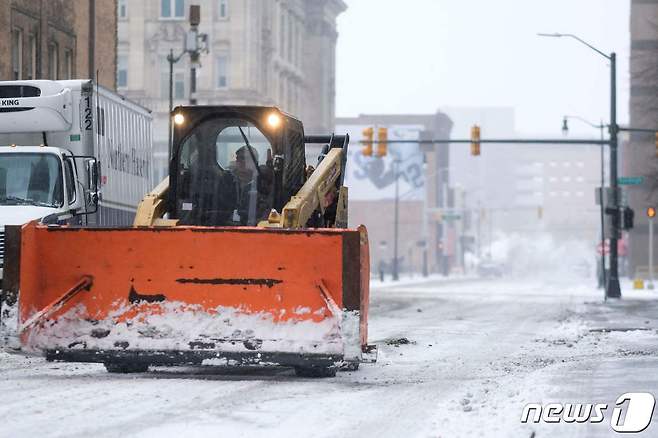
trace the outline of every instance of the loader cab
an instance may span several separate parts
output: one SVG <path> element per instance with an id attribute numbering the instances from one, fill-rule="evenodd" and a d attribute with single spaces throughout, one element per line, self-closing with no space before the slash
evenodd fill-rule
<path id="1" fill-rule="evenodd" d="M 226 226 L 253 226 L 266 219 L 273 208 L 280 212 L 283 206 L 299 189 L 305 181 L 305 166 L 304 134 L 301 122 L 273 107 L 231 106 L 177 107 L 172 114 L 174 130 L 172 157 L 170 165 L 170 185 L 168 208 L 171 218 L 178 219 L 181 225 Z"/>

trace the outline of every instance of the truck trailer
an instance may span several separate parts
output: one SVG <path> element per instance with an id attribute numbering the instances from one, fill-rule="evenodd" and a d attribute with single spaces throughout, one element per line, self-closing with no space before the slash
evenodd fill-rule
<path id="1" fill-rule="evenodd" d="M 152 116 L 148 110 L 89 80 L 26 80 L 22 81 L 0 81 L 0 281 L 3 277 L 6 227 L 23 224 L 37 219 L 46 224 L 67 223 L 91 226 L 108 226 L 131 225 L 136 208 L 144 193 L 152 189 Z"/>

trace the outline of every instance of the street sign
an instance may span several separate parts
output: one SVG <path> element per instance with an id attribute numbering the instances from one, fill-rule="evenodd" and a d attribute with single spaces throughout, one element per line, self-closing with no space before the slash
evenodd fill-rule
<path id="1" fill-rule="evenodd" d="M 460 220 L 461 218 L 461 214 L 457 213 L 448 212 L 444 212 L 442 215 L 443 220 L 451 221 L 452 220 Z"/>
<path id="2" fill-rule="evenodd" d="M 438 222 L 449 221 L 462 220 L 462 210 L 456 209 L 433 208 L 428 210 L 431 214 L 434 220 Z"/>
<path id="3" fill-rule="evenodd" d="M 644 182 L 644 177 L 640 176 L 636 177 L 619 177 L 618 180 L 618 184 L 621 185 L 640 185 Z"/>

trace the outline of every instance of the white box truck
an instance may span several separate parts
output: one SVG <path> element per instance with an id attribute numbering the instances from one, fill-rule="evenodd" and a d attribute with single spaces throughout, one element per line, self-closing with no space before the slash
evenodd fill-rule
<path id="1" fill-rule="evenodd" d="M 0 81 L 0 282 L 4 265 L 4 226 L 19 225 L 38 218 L 45 223 L 67 223 L 105 226 L 130 225 L 138 203 L 151 188 L 152 156 L 152 118 L 150 111 L 88 80 L 68 80 L 62 81 L 31 80 L 27 81 Z"/>

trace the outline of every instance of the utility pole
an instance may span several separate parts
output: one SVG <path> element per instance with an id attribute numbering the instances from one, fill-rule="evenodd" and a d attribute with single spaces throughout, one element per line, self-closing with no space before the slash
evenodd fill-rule
<path id="1" fill-rule="evenodd" d="M 653 252 L 653 246 L 654 224 L 654 217 L 650 217 L 649 220 L 649 280 L 648 289 L 654 289 L 653 280 L 654 282 L 654 275 Z"/>
<path id="2" fill-rule="evenodd" d="M 648 289 L 654 289 L 653 282 L 654 278 L 653 247 L 654 221 L 656 214 L 656 207 L 647 207 L 646 213 L 648 218 L 649 226 L 649 249 L 648 247 L 649 255 L 649 278 Z"/>
<path id="3" fill-rule="evenodd" d="M 189 17 L 191 28 L 186 37 L 186 51 L 190 53 L 190 105 L 197 105 L 196 88 L 196 71 L 199 64 L 200 53 L 198 27 L 200 23 L 200 5 L 191 5 L 190 8 L 190 17 Z"/>
<path id="4" fill-rule="evenodd" d="M 89 25 L 88 34 L 88 77 L 97 81 L 100 79 L 96 75 L 95 57 L 96 23 L 96 7 L 95 0 L 89 0 L 88 9 L 88 21 Z"/>
<path id="5" fill-rule="evenodd" d="M 173 49 L 170 49 L 170 52 L 167 57 L 167 60 L 169 64 L 169 102 L 168 133 L 168 157 L 169 161 L 171 160 L 172 148 L 172 119 L 171 114 L 173 110 L 173 68 L 174 64 L 178 62 L 186 52 L 184 51 L 176 57 L 174 56 Z"/>
<path id="6" fill-rule="evenodd" d="M 479 261 L 481 258 L 481 228 L 483 211 L 480 200 L 479 202 L 478 200 L 477 215 L 478 219 L 477 226 L 477 257 Z"/>
<path id="7" fill-rule="evenodd" d="M 173 48 L 166 58 L 169 64 L 169 109 L 168 138 L 168 152 L 169 160 L 171 160 L 172 136 L 172 122 L 171 113 L 173 109 L 173 67 L 186 53 L 190 54 L 191 69 L 190 70 L 190 105 L 197 105 L 196 90 L 196 74 L 197 68 L 200 64 L 200 53 L 208 53 L 207 40 L 207 34 L 199 34 L 198 29 L 200 22 L 200 5 L 190 5 L 189 19 L 191 28 L 186 35 L 184 43 L 184 49 L 178 56 L 174 56 Z"/>
<path id="8" fill-rule="evenodd" d="M 399 219 L 399 161 L 397 158 L 394 160 L 395 186 L 394 219 L 394 246 L 393 269 L 393 281 L 399 281 L 398 247 Z"/>
<path id="9" fill-rule="evenodd" d="M 429 273 L 428 264 L 428 240 L 429 242 L 428 233 L 428 192 L 427 165 L 428 164 L 424 163 L 424 174 L 425 176 L 423 192 L 423 203 L 422 234 L 423 238 L 422 253 L 422 276 L 427 277 Z"/>
<path id="10" fill-rule="evenodd" d="M 618 240 L 621 234 L 619 208 L 620 204 L 618 180 L 618 135 L 619 129 L 616 119 L 616 55 L 614 52 L 609 55 L 611 76 L 611 88 L 610 92 L 611 96 L 610 119 L 610 182 L 612 193 L 613 204 L 609 213 L 611 216 L 612 230 L 610 240 L 610 271 L 607 279 L 606 298 L 621 298 L 621 292 L 618 275 Z"/>

